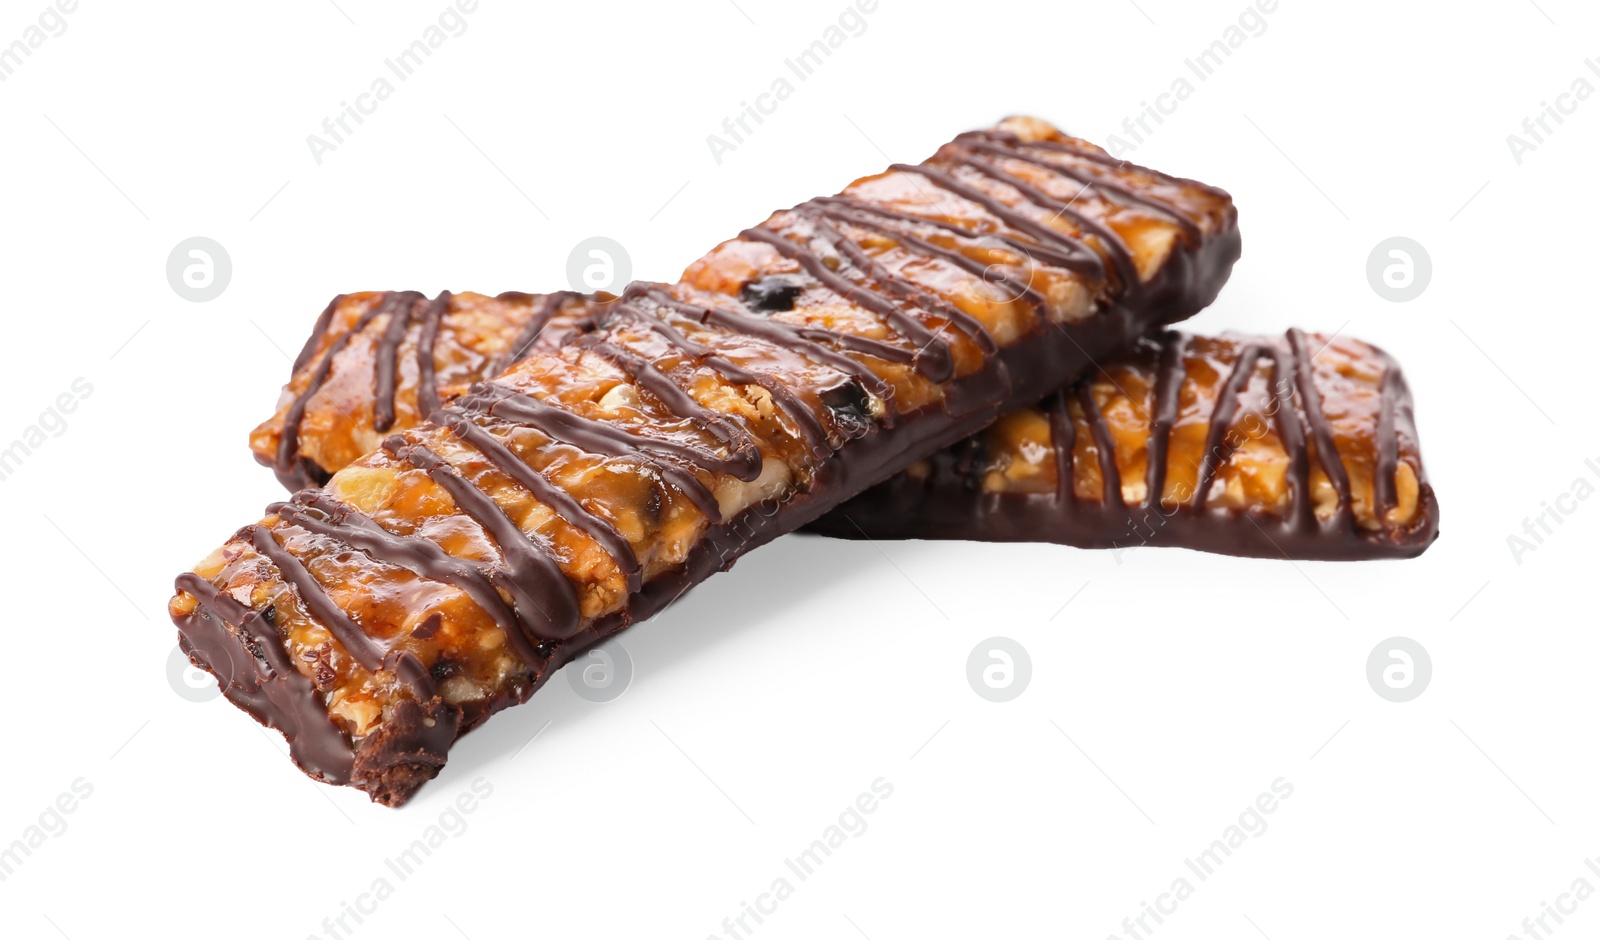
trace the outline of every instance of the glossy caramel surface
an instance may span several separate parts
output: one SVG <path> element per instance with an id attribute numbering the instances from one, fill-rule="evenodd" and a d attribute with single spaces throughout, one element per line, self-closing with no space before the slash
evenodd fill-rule
<path id="1" fill-rule="evenodd" d="M 1246 349 L 1269 349 L 1282 363 L 1295 361 L 1285 337 L 1184 335 L 1179 340 L 1177 406 L 1168 431 L 1161 504 L 1283 516 L 1289 509 L 1293 489 L 1292 454 L 1284 439 L 1284 420 L 1292 421 L 1305 442 L 1308 489 L 1317 519 L 1327 520 L 1346 508 L 1361 529 L 1406 528 L 1416 520 L 1422 466 L 1416 440 L 1404 426 L 1388 432 L 1397 457 L 1392 477 L 1396 497 L 1380 518 L 1374 496 L 1385 407 L 1384 378 L 1396 365 L 1382 351 L 1357 339 L 1303 333 L 1318 413 L 1327 426 L 1348 483 L 1348 498 L 1341 498 L 1319 451 L 1305 394 L 1278 372 L 1270 355 L 1255 358 L 1234 396 L 1235 410 L 1214 430 L 1225 393 Z M 966 466 L 976 488 L 988 493 L 1054 493 L 1061 483 L 1059 458 L 1065 455 L 1072 495 L 1080 503 L 1099 504 L 1110 498 L 1131 507 L 1146 504 L 1162 352 L 1157 340 L 1147 339 L 1082 382 L 1092 407 L 1076 389 L 1037 408 L 1012 413 L 977 438 Z M 1116 473 L 1117 491 L 1107 495 L 1101 442 L 1108 434 Z M 1203 498 L 1196 499 L 1208 463 L 1214 470 Z M 1063 417 L 1069 424 L 1064 435 L 1054 433 Z"/>

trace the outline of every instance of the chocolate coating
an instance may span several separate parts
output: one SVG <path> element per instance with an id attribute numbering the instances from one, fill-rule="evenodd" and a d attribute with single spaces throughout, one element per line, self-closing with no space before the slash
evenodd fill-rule
<path id="1" fill-rule="evenodd" d="M 1173 546 L 1239 556 L 1339 560 L 1416 556 L 1439 536 L 1439 508 L 1422 465 L 1409 389 L 1395 360 L 1369 344 L 1290 331 L 1283 337 L 1196 337 L 1169 331 L 1152 336 L 1035 408 L 1009 415 L 993 428 L 860 495 L 809 527 L 814 532 L 845 538 L 1052 542 L 1086 548 Z"/>

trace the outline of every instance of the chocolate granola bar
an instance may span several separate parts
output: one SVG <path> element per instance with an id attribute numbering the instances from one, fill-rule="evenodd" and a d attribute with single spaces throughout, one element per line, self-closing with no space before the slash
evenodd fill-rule
<path id="1" fill-rule="evenodd" d="M 845 538 L 904 538 L 1055 542 L 1093 549 L 1167 545 L 1245 556 L 1340 560 L 1415 556 L 1438 538 L 1439 504 L 1423 470 L 1409 390 L 1397 363 L 1381 350 L 1360 341 L 1292 330 L 1282 337 L 1197 336 L 1168 331 L 1147 338 L 1044 403 L 1003 416 L 994 426 L 875 487 L 813 523 L 810 530 Z"/>
<path id="2" fill-rule="evenodd" d="M 324 488 L 303 490 L 236 534 L 179 580 L 170 609 L 191 659 L 216 674 L 229 700 L 285 734 L 295 763 L 319 781 L 356 786 L 387 805 L 401 804 L 441 769 L 452 741 L 502 708 L 524 701 L 558 668 L 591 644 L 653 614 L 748 550 L 808 523 L 850 497 L 1040 398 L 1157 325 L 1190 315 L 1212 299 L 1239 253 L 1234 210 L 1225 192 L 1124 165 L 1038 121 L 1014 118 L 989 131 L 960 137 L 920 165 L 896 165 L 833 196 L 780 212 L 706 254 L 674 285 L 636 284 L 598 311 L 581 335 L 531 353 L 332 475 Z M 390 335 L 401 301 L 387 294 L 362 328 Z M 404 349 L 412 313 L 393 331 Z"/>

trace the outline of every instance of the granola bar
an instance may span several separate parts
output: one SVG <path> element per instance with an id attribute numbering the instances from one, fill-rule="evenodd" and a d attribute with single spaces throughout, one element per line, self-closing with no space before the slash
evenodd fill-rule
<path id="1" fill-rule="evenodd" d="M 1416 556 L 1438 538 L 1439 508 L 1421 461 L 1410 392 L 1396 361 L 1366 342 L 1291 329 L 1283 337 L 1187 335 L 1169 330 L 1145 339 L 1044 403 L 1008 414 L 982 432 L 864 493 L 811 525 L 810 530 L 844 538 L 903 538 L 1054 542 L 1088 548 L 1175 546 L 1241 556 L 1337 560 Z"/>
<path id="2" fill-rule="evenodd" d="M 286 735 L 295 763 L 318 780 L 357 787 L 389 806 L 403 803 L 442 768 L 452 741 L 500 709 L 526 700 L 556 669 L 593 643 L 651 615 L 747 551 L 807 523 L 852 496 L 1036 400 L 1157 325 L 1190 315 L 1215 296 L 1239 251 L 1234 210 L 1225 192 L 1125 165 L 1035 119 L 1011 119 L 988 131 L 959 138 L 919 165 L 896 165 L 833 196 L 777 213 L 693 263 L 676 285 L 634 284 L 577 337 L 539 349 L 333 474 L 323 489 L 305 489 L 238 532 L 178 580 L 170 609 L 191 659 L 217 675 L 229 700 Z M 365 328 L 389 334 L 395 308 L 392 295 Z"/>

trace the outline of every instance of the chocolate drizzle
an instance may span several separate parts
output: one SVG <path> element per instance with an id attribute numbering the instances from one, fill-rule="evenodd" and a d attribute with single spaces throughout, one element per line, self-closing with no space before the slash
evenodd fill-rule
<path id="1" fill-rule="evenodd" d="M 387 312 L 396 294 L 390 292 L 382 295 L 378 303 L 362 314 L 351 328 L 333 341 L 310 376 L 307 386 L 295 398 L 285 413 L 276 458 L 276 465 L 280 472 L 287 472 L 298 460 L 299 433 L 306 407 L 312 397 L 319 391 L 330 375 L 337 354 L 341 351 L 378 316 Z M 325 329 L 327 325 L 319 320 L 319 326 Z M 306 355 L 306 350 L 302 350 L 302 357 Z"/>
<path id="2" fill-rule="evenodd" d="M 307 613 L 325 626 L 357 662 L 370 671 L 375 671 L 381 666 L 383 650 L 367 633 L 336 604 L 304 564 L 280 544 L 267 527 L 254 526 L 251 535 L 253 547 L 278 569 L 280 580 L 293 587 Z"/>
<path id="3" fill-rule="evenodd" d="M 614 344 L 585 337 L 577 345 L 604 358 L 623 370 L 636 385 L 650 393 L 672 414 L 692 420 L 730 448 L 730 456 L 701 456 L 698 461 L 701 467 L 713 472 L 726 474 L 745 482 L 754 481 L 761 473 L 762 455 L 753 438 L 721 414 L 703 406 L 679 386 L 675 381 L 646 359 Z"/>
<path id="4" fill-rule="evenodd" d="M 828 268 L 820 256 L 778 233 L 761 228 L 741 232 L 741 238 L 769 243 L 783 256 L 796 261 L 819 282 L 848 302 L 853 302 L 882 316 L 893 328 L 915 344 L 917 348 L 909 351 L 891 344 L 882 344 L 873 354 L 890 361 L 912 361 L 921 373 L 931 381 L 942 382 L 950 377 L 952 367 L 950 347 L 935 334 L 902 310 L 897 302 L 874 290 L 854 284 Z M 819 233 L 826 231 L 824 238 L 837 248 L 844 241 L 843 236 L 814 217 L 809 217 Z"/>
<path id="5" fill-rule="evenodd" d="M 876 292 L 856 286 L 828 270 L 819 257 L 808 249 L 794 243 L 779 233 L 759 228 L 745 230 L 740 236 L 746 240 L 767 242 L 781 254 L 799 262 L 821 283 L 847 301 L 854 302 L 885 317 L 891 323 L 895 322 L 890 313 L 902 316 L 895 305 Z M 930 379 L 949 363 L 936 356 L 924 356 L 917 350 L 855 334 L 828 331 L 831 339 L 843 346 L 890 362 L 913 363 Z M 919 327 L 919 335 L 927 333 Z"/>
<path id="6" fill-rule="evenodd" d="M 1176 225 L 1183 231 L 1186 238 L 1197 239 L 1201 234 L 1199 226 L 1192 220 L 1171 206 L 1131 188 L 1105 174 L 1087 172 L 1059 161 L 1043 159 L 1029 154 L 1019 146 L 1003 147 L 993 143 L 994 138 L 981 132 L 959 136 L 957 142 L 984 153 L 1028 163 L 1075 180 L 1094 191 L 1115 193 L 1125 201 L 1154 212 Z M 1059 145 L 1046 141 L 1031 144 L 1083 159 L 1089 159 L 1089 155 L 1078 149 Z"/>
<path id="7" fill-rule="evenodd" d="M 395 417 L 395 400 L 398 384 L 398 350 L 409 329 L 416 301 L 421 299 L 421 295 L 411 294 L 394 306 L 375 351 L 374 385 L 375 389 L 374 426 L 377 431 L 385 432 L 392 428 Z"/>
<path id="8" fill-rule="evenodd" d="M 1110 429 L 1093 395 L 1091 383 L 1083 382 L 1077 386 L 1077 397 L 1091 431 L 1096 450 L 1102 485 L 1101 500 L 1106 503 L 1122 500 L 1121 476 L 1115 460 L 1115 449 Z"/>
<path id="9" fill-rule="evenodd" d="M 351 329 L 340 335 L 318 359 L 307 386 L 286 410 L 272 467 L 281 481 L 292 490 L 324 483 L 332 472 L 299 455 L 302 422 L 309 403 L 331 375 L 334 357 L 377 318 L 388 316 L 381 336 L 373 348 L 373 429 L 381 433 L 393 429 L 397 421 L 396 400 L 400 390 L 399 351 L 412 326 L 416 324 L 416 414 L 419 420 L 429 418 L 443 405 L 436 368 L 436 349 L 441 329 L 450 312 L 454 294 L 444 290 L 418 312 L 415 306 L 424 296 L 410 291 L 385 293 L 359 317 Z M 493 375 L 524 359 L 549 322 L 566 301 L 583 297 L 575 292 L 563 291 L 541 297 L 506 351 L 484 363 L 482 374 Z M 322 311 L 312 334 L 296 358 L 293 371 L 297 375 L 311 364 L 338 307 L 346 298 L 340 294 Z M 495 299 L 510 302 L 535 300 L 533 295 L 505 291 Z"/>
<path id="10" fill-rule="evenodd" d="M 521 659 L 536 673 L 548 659 L 539 649 L 543 643 L 572 635 L 579 625 L 578 603 L 574 589 L 553 558 L 518 527 L 497 504 L 434 451 L 395 435 L 384 442 L 386 451 L 426 472 L 495 542 L 506 565 L 485 570 L 450 555 L 428 538 L 395 534 L 359 512 L 317 490 L 304 490 L 291 502 L 269 507 L 284 523 L 353 548 L 382 563 L 392 565 L 461 589 L 504 631 Z M 370 671 L 401 666 L 414 678 L 417 670 L 403 660 L 387 661 L 382 647 L 340 609 L 307 568 L 264 527 L 255 526 L 251 536 L 254 547 L 277 567 L 282 580 L 294 588 L 308 614 L 325 626 L 356 661 Z M 419 698 L 431 695 L 431 687 L 417 687 Z M 500 590 L 512 598 L 509 604 Z"/>
<path id="11" fill-rule="evenodd" d="M 520 485 L 564 520 L 593 538 L 613 559 L 628 581 L 629 590 L 637 590 L 641 575 L 641 568 L 630 543 L 610 521 L 584 507 L 580 501 L 522 460 L 494 435 L 478 425 L 458 409 L 446 409 L 435 414 L 434 422 L 449 429 L 464 442 L 474 448 L 496 469 Z"/>
<path id="12" fill-rule="evenodd" d="M 844 214 L 837 210 L 829 210 L 813 201 L 797 210 L 833 247 L 855 267 L 886 287 L 888 292 L 877 292 L 892 302 L 909 302 L 913 309 L 937 314 L 975 340 L 992 340 L 980 322 L 930 290 L 890 272 L 869 253 L 832 224 L 830 220 L 842 220 Z M 934 332 L 914 318 L 901 330 L 919 343 L 919 356 L 927 357 L 932 350 L 943 350 L 936 355 L 945 361 L 950 359 L 950 345 L 943 337 L 944 327 Z M 903 247 L 927 256 L 947 259 L 959 253 L 942 249 L 912 235 L 881 227 L 877 229 L 901 241 Z M 923 372 L 936 381 L 949 379 L 949 361 L 937 364 L 930 362 Z M 936 370 L 943 378 L 933 378 Z"/>
<path id="13" fill-rule="evenodd" d="M 891 221 L 896 221 L 938 229 L 961 238 L 979 242 L 988 241 L 998 242 L 1011 251 L 1032 258 L 1041 263 L 1072 270 L 1073 265 L 1080 263 L 1082 253 L 1078 250 L 1063 251 L 1053 247 L 1054 242 L 1046 243 L 1028 242 L 1004 232 L 975 230 L 947 220 L 921 216 L 885 207 L 852 196 L 836 196 L 813 199 L 811 204 L 823 207 L 837 207 Z M 899 234 L 890 234 L 897 239 Z"/>
<path id="14" fill-rule="evenodd" d="M 890 385 L 862 363 L 825 345 L 828 341 L 871 355 L 877 355 L 881 344 L 877 341 L 821 328 L 797 326 L 786 322 L 714 306 L 698 306 L 679 301 L 664 292 L 651 290 L 649 297 L 659 303 L 704 324 L 714 324 L 730 331 L 754 336 L 779 347 L 797 351 L 861 382 L 879 399 L 888 399 L 892 394 Z"/>
<path id="15" fill-rule="evenodd" d="M 1055 502 L 1059 505 L 1071 504 L 1077 500 L 1073 474 L 1076 427 L 1070 413 L 1068 391 L 1060 390 L 1046 401 L 1056 473 Z"/>
<path id="16" fill-rule="evenodd" d="M 1211 404 L 1195 492 L 1165 500 L 1167 469 L 1191 339 L 1171 331 L 1147 340 L 1131 357 L 1153 373 L 1145 499 L 1129 504 L 1121 497 L 1111 425 L 1097 406 L 1089 379 L 1048 399 L 1042 408 L 1049 425 L 1056 474 L 1052 493 L 980 493 L 985 468 L 960 447 L 935 455 L 927 475 L 898 477 L 862 495 L 813 525 L 812 530 L 842 538 L 969 538 L 992 541 L 1046 541 L 1093 548 L 1151 544 L 1172 545 L 1236 555 L 1336 560 L 1417 555 L 1438 536 L 1438 507 L 1433 493 L 1415 464 L 1419 487 L 1416 515 L 1403 527 L 1383 521 L 1395 505 L 1401 442 L 1415 440 L 1408 393 L 1400 369 L 1380 350 L 1369 353 L 1383 368 L 1373 436 L 1375 529 L 1356 524 L 1348 475 L 1314 377 L 1303 332 L 1290 329 L 1284 341 L 1243 342 Z M 1218 474 L 1235 451 L 1231 437 L 1242 395 L 1264 359 L 1270 363 L 1271 394 L 1261 405 L 1270 417 L 1284 453 L 1287 504 L 1281 512 L 1265 506 L 1235 511 L 1208 500 Z M 1103 485 L 1101 499 L 1080 499 L 1076 492 L 1076 426 L 1067 404 L 1075 399 L 1092 436 Z M 1313 501 L 1310 450 L 1313 446 L 1339 501 L 1327 518 L 1319 518 Z"/>
<path id="17" fill-rule="evenodd" d="M 450 306 L 452 295 L 450 291 L 443 291 L 423 310 L 417 344 L 417 414 L 424 418 L 433 414 L 441 405 L 435 367 L 435 348 L 441 324 Z"/>
<path id="18" fill-rule="evenodd" d="M 843 204 L 845 200 L 818 200 L 822 213 L 829 217 L 894 238 L 906 248 L 951 264 L 968 273 L 988 281 L 1003 284 L 1015 297 L 1026 299 L 1039 313 L 1045 309 L 1045 298 L 1028 283 L 1020 281 L 1002 267 L 985 265 L 959 251 L 948 249 L 874 219 L 876 212 L 834 207 Z M 949 320 L 975 340 L 986 354 L 994 352 L 994 340 L 981 323 L 940 298 L 930 294 L 925 298 L 926 291 L 901 279 L 893 279 L 892 283 L 905 286 L 906 291 Z"/>
<path id="19" fill-rule="evenodd" d="M 304 389 L 297 395 L 286 412 L 280 434 L 274 467 L 281 479 L 304 484 L 311 482 L 319 475 L 325 477 L 325 471 L 299 455 L 300 430 L 308 403 L 319 392 L 331 373 L 337 355 L 378 317 L 388 315 L 395 317 L 403 305 L 408 312 L 412 303 L 422 295 L 413 292 L 386 292 L 376 304 L 363 313 L 349 330 L 337 337 L 323 355 Z M 382 356 L 379 356 L 378 371 L 382 369 Z M 328 324 L 320 323 L 325 330 Z M 303 348 L 301 356 L 307 355 Z"/>
<path id="20" fill-rule="evenodd" d="M 495 540 L 504 561 L 504 569 L 490 572 L 498 585 L 512 595 L 523 631 L 510 634 L 521 658 L 536 672 L 547 658 L 536 650 L 543 641 L 564 639 L 578 629 L 580 617 L 576 591 L 548 550 L 524 533 L 496 502 L 464 477 L 453 465 L 424 445 L 410 443 L 398 435 L 385 439 L 383 448 L 397 459 L 403 460 L 422 470 L 450 495 L 460 510 L 474 520 Z"/>
<path id="21" fill-rule="evenodd" d="M 1004 143 L 1009 143 L 1016 147 L 1030 147 L 1062 153 L 1115 170 L 1129 170 L 1174 186 L 1195 189 L 1216 198 L 1227 200 L 1231 197 L 1224 190 L 1196 180 L 1171 175 L 1152 168 L 1114 157 L 1106 153 L 1055 140 L 1039 140 L 1023 141 L 1011 132 L 998 129 L 988 129 L 964 134 L 955 138 L 958 142 L 969 136 L 977 136 Z"/>
<path id="22" fill-rule="evenodd" d="M 1293 355 L 1285 356 L 1280 349 L 1272 348 L 1268 353 L 1272 358 L 1273 420 L 1288 463 L 1286 475 L 1289 482 L 1291 502 L 1288 517 L 1293 525 L 1308 528 L 1314 524 L 1314 508 L 1311 502 L 1310 483 L 1310 469 L 1304 426 L 1296 413 L 1293 397 L 1297 372 Z"/>
<path id="23" fill-rule="evenodd" d="M 1402 380 L 1398 368 L 1391 367 L 1385 370 L 1381 383 L 1381 394 L 1377 460 L 1375 465 L 1373 503 L 1375 516 L 1381 520 L 1397 505 L 1396 483 L 1395 478 L 1398 467 L 1398 447 L 1399 441 L 1396 425 L 1396 410 L 1402 387 Z"/>
<path id="24" fill-rule="evenodd" d="M 1070 204 L 1054 197 L 1028 182 L 987 161 L 969 158 L 966 165 L 986 176 L 1011 187 L 1032 203 L 1053 212 L 1055 217 L 1067 216 L 1083 231 L 1094 236 L 1109 256 L 1124 291 L 1130 294 L 1138 292 L 1140 282 L 1131 250 L 1121 237 L 1109 227 L 1072 208 Z"/>
<path id="25" fill-rule="evenodd" d="M 1263 351 L 1260 346 L 1251 343 L 1240 352 L 1220 393 L 1209 421 L 1195 493 L 1191 501 L 1193 507 L 1203 507 L 1207 502 L 1215 475 L 1231 456 L 1233 448 L 1227 444 L 1226 437 L 1238 408 L 1240 394 L 1252 376 L 1256 363 Z"/>
<path id="26" fill-rule="evenodd" d="M 481 570 L 448 554 L 432 540 L 418 536 L 403 536 L 389 531 L 365 515 L 317 490 L 306 490 L 297 495 L 293 502 L 267 507 L 287 523 L 317 534 L 331 538 L 362 552 L 377 561 L 410 571 L 428 579 L 455 586 L 477 603 L 509 636 L 522 629 L 515 612 Z"/>
<path id="27" fill-rule="evenodd" d="M 1161 505 L 1164 499 L 1167 476 L 1170 435 L 1178 413 L 1180 392 L 1184 376 L 1183 353 L 1186 341 L 1182 335 L 1174 331 L 1163 331 L 1159 337 L 1160 348 L 1157 369 L 1157 379 L 1152 393 L 1154 401 L 1147 454 L 1146 499 L 1152 505 Z"/>
<path id="28" fill-rule="evenodd" d="M 721 461 L 721 457 L 700 447 L 677 441 L 635 434 L 614 425 L 581 416 L 546 403 L 537 398 L 491 383 L 474 385 L 469 394 L 458 400 L 457 406 L 464 411 L 496 417 L 532 428 L 555 440 L 572 445 L 592 454 L 615 457 L 668 457 L 667 461 L 650 459 L 666 481 L 678 489 L 707 516 L 718 522 L 721 517 L 714 495 L 689 467 Z"/>
<path id="29" fill-rule="evenodd" d="M 662 609 L 685 590 L 749 550 L 813 520 L 842 501 L 987 426 L 1003 411 L 1028 405 L 1157 324 L 1190 315 L 1214 297 L 1239 251 L 1231 207 L 1218 206 L 1219 225 L 1203 243 L 1175 249 L 1144 290 L 1117 269 L 1116 238 L 1078 226 L 1101 250 L 1043 220 L 1043 211 L 1072 218 L 1070 207 L 1034 187 L 1031 192 L 980 168 L 972 150 L 956 147 L 939 153 L 950 169 L 898 166 L 983 209 L 1001 223 L 988 232 L 872 206 L 853 198 L 809 203 L 744 236 L 793 260 L 809 279 L 804 291 L 827 291 L 880 318 L 891 340 L 786 321 L 730 298 L 694 305 L 656 287 L 630 288 L 613 311 L 598 310 L 579 343 L 621 370 L 668 418 L 642 428 L 584 416 L 580 406 L 524 392 L 506 381 L 477 383 L 456 401 L 431 411 L 455 439 L 484 459 L 454 464 L 424 443 L 444 437 L 429 430 L 386 438 L 383 450 L 427 475 L 494 542 L 499 557 L 490 563 L 452 559 L 423 535 L 402 535 L 325 495 L 306 492 L 280 508 L 279 523 L 299 549 L 325 541 L 462 590 L 502 629 L 527 668 L 468 711 L 402 697 L 373 733 L 356 742 L 343 774 L 385 802 L 401 802 L 437 770 L 452 739 L 500 708 L 524 699 L 557 668 L 597 641 Z M 855 226 L 889 236 L 907 252 L 973 272 L 976 261 L 921 237 L 925 225 L 980 244 L 989 240 L 1087 279 L 1097 301 L 1094 314 L 1048 329 L 1036 322 L 1026 336 L 999 349 L 978 321 L 938 295 L 891 270 L 845 232 Z M 641 583 L 638 560 L 612 524 L 573 498 L 548 498 L 557 485 L 527 464 L 497 431 L 496 421 L 539 432 L 556 445 L 648 466 L 710 519 L 681 564 Z M 725 521 L 708 478 L 719 474 L 754 481 L 764 458 L 750 424 L 700 405 L 671 372 L 642 356 L 611 324 L 630 317 L 684 355 L 687 365 L 716 369 L 731 383 L 760 384 L 806 444 L 833 444 L 837 435 L 852 438 L 816 462 L 804 487 Z M 467 467 L 506 476 L 608 548 L 629 578 L 629 598 L 602 618 L 583 619 L 575 585 L 542 535 L 525 533 Z M 390 317 L 375 346 L 375 425 L 394 427 L 399 346 L 419 318 L 418 348 L 431 352 L 450 299 L 416 310 L 421 294 L 386 294 L 324 352 L 286 414 L 278 455 L 280 467 L 294 464 L 307 403 L 327 381 L 337 354 L 381 315 Z M 450 671 L 448 660 L 424 669 L 420 659 L 377 642 L 337 606 L 308 569 L 262 525 L 248 536 L 299 598 L 311 620 L 326 627 L 355 661 L 370 670 L 389 672 L 420 700 Z M 758 340 L 841 373 L 846 385 L 763 375 L 729 358 L 745 339 Z M 179 584 L 201 607 L 177 618 L 193 651 L 209 635 L 202 622 L 258 622 L 243 605 L 207 607 L 223 594 L 195 577 Z M 929 404 L 895 406 L 894 386 L 863 359 L 908 365 L 943 387 Z M 1121 492 L 1109 435 L 1091 397 L 1083 399 L 1102 459 L 1106 503 Z M 1000 265 L 978 276 L 1010 287 L 1046 314 L 1043 298 Z M 322 709 L 314 693 L 295 705 L 270 700 L 255 712 L 287 725 L 295 708 Z M 986 353 L 955 379 L 955 334 L 955 329 Z M 519 356 L 561 303 L 547 299 L 513 347 Z M 690 322 L 729 334 L 728 347 L 693 342 L 677 326 Z M 1020 192 L 1025 204 L 1012 207 L 967 180 L 979 175 Z M 301 751 L 341 735 L 305 728 L 286 733 Z M 434 375 L 418 397 L 419 411 L 438 401 Z M 812 396 L 833 415 L 836 435 L 828 435 Z M 212 648 L 199 654 L 212 667 L 227 654 Z M 427 620 L 412 635 L 441 630 L 439 620 Z M 693 430 L 692 440 L 671 424 L 674 416 Z"/>
<path id="30" fill-rule="evenodd" d="M 1292 328 L 1286 333 L 1295 365 L 1296 383 L 1320 464 L 1335 490 L 1338 503 L 1337 512 L 1342 524 L 1354 526 L 1351 488 L 1348 475 L 1336 447 L 1333 430 L 1323 407 L 1320 393 L 1314 384 L 1311 357 L 1307 352 L 1305 335 L 1301 330 Z"/>
<path id="31" fill-rule="evenodd" d="M 827 441 L 826 431 L 813 412 L 801 402 L 791 389 L 771 376 L 749 370 L 714 352 L 711 348 L 689 340 L 682 332 L 666 322 L 665 316 L 677 312 L 646 290 L 630 290 L 623 299 L 607 308 L 609 317 L 626 317 L 642 327 L 655 333 L 681 354 L 718 371 L 730 382 L 759 386 L 767 390 L 777 405 L 791 421 L 802 438 L 813 451 Z M 653 302 L 662 316 L 651 316 L 633 304 L 634 300 Z"/>
<path id="32" fill-rule="evenodd" d="M 1012 227 L 1028 234 L 1043 244 L 1060 250 L 1063 256 L 1058 266 L 1097 280 L 1103 280 L 1106 272 L 1101 257 L 1089 246 L 1014 209 L 987 193 L 961 182 L 948 172 L 931 167 L 896 164 L 890 169 L 922 175 L 939 187 L 977 204 Z"/>
<path id="33" fill-rule="evenodd" d="M 296 357 L 292 366 L 291 374 L 298 374 L 310 361 L 331 325 L 332 318 L 346 295 L 341 294 L 334 297 L 321 313 L 316 321 L 312 331 Z"/>
<path id="34" fill-rule="evenodd" d="M 484 375 L 492 377 L 525 358 L 551 319 L 567 301 L 583 296 L 569 291 L 561 291 L 543 296 L 508 349 L 484 368 Z M 504 299 L 508 295 L 500 295 Z"/>

